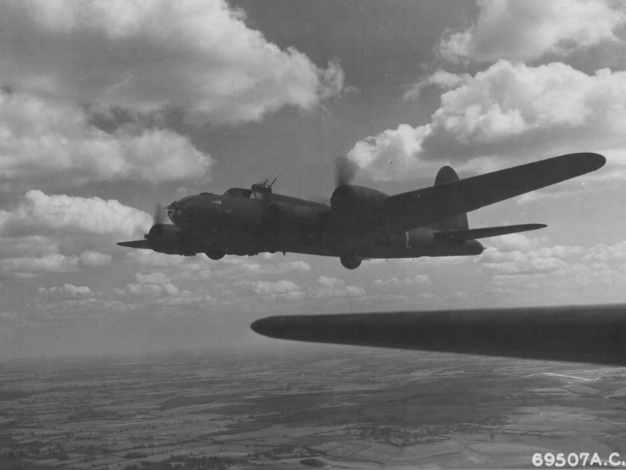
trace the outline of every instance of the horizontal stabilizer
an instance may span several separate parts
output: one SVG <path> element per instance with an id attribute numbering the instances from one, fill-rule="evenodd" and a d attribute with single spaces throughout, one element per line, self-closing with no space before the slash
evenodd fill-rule
<path id="1" fill-rule="evenodd" d="M 135 240 L 137 241 L 119 242 L 116 244 L 123 247 L 125 247 L 143 249 L 152 249 L 152 248 L 148 240 Z"/>
<path id="2" fill-rule="evenodd" d="M 430 351 L 549 360 L 593 363 L 626 366 L 626 305 L 613 305 L 609 306 L 592 306 L 480 309 L 473 310 L 344 314 L 274 316 L 255 321 L 251 326 L 255 332 L 273 338 L 312 342 Z"/>
<path id="3" fill-rule="evenodd" d="M 607 160 L 601 155 L 592 153 L 577 153 L 552 158 L 443 184 L 391 196 L 385 200 L 385 205 L 388 231 L 404 231 L 419 227 L 424 227 L 442 220 L 468 212 L 588 173 L 602 167 Z"/>
<path id="4" fill-rule="evenodd" d="M 456 241 L 461 241 L 484 238 L 504 235 L 535 230 L 547 227 L 545 224 L 520 224 L 522 225 L 517 225 L 493 227 L 472 229 L 456 231 L 442 232 L 435 232 L 434 236 L 435 240 Z"/>

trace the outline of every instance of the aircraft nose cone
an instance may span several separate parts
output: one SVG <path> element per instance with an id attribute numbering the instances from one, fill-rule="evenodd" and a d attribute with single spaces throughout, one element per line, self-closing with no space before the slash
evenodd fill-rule
<path id="1" fill-rule="evenodd" d="M 174 224 L 184 222 L 186 218 L 185 211 L 185 204 L 180 201 L 175 201 L 166 207 L 167 213 L 170 219 Z"/>

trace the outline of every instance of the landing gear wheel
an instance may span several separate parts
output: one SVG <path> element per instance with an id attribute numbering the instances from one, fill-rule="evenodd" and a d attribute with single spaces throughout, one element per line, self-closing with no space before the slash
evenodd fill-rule
<path id="1" fill-rule="evenodd" d="M 353 254 L 351 255 L 344 255 L 340 257 L 341 264 L 346 268 L 351 270 L 355 269 L 359 267 L 362 261 L 362 257 L 359 255 Z"/>
<path id="2" fill-rule="evenodd" d="M 217 260 L 215 261 L 222 259 L 225 255 L 225 253 L 220 251 L 209 251 L 205 253 L 207 257 L 208 257 L 213 260 Z"/>

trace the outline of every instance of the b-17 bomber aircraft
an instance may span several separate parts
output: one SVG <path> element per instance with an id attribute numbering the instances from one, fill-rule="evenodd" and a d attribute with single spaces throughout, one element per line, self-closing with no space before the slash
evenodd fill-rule
<path id="1" fill-rule="evenodd" d="M 288 252 L 322 256 L 339 257 L 343 267 L 356 269 L 364 259 L 383 259 L 479 255 L 485 249 L 476 239 L 540 229 L 544 224 L 528 224 L 469 229 L 466 213 L 471 211 L 597 170 L 605 164 L 605 157 L 594 153 L 576 153 L 548 159 L 460 180 L 452 167 L 444 166 L 439 170 L 433 186 L 390 196 L 374 189 L 348 183 L 345 176 L 340 177 L 329 205 L 272 193 L 273 184 L 255 183 L 250 189 L 232 188 L 220 196 L 208 192 L 180 199 L 165 208 L 173 225 L 163 223 L 158 216 L 144 240 L 120 242 L 120 246 L 153 250 L 161 253 L 190 256 L 203 252 L 214 261 L 228 255 L 251 256 L 266 252 Z"/>

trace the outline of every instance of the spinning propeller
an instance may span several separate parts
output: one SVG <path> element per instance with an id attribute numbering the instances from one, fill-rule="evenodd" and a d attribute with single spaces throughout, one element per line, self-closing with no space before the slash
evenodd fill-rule
<path id="1" fill-rule="evenodd" d="M 346 184 L 351 184 L 354 179 L 355 179 L 358 168 L 354 162 L 344 156 L 335 159 L 335 187 Z"/>
<path id="2" fill-rule="evenodd" d="M 156 242 L 161 238 L 164 226 L 166 226 L 165 222 L 166 218 L 165 208 L 160 203 L 156 203 L 152 218 L 153 220 L 153 224 L 148 233 L 144 235 L 144 240 L 140 240 L 125 242 L 118 242 L 117 245 L 131 248 L 154 249 Z"/>

